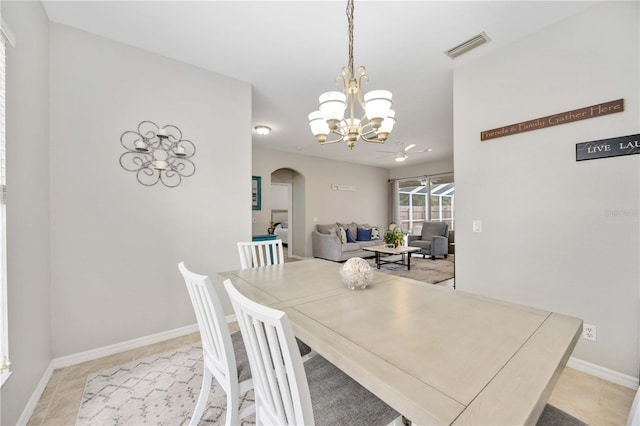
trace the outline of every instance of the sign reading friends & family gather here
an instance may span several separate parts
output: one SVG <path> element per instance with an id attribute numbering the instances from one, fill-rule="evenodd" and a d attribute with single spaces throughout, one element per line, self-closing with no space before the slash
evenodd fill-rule
<path id="1" fill-rule="evenodd" d="M 624 99 L 620 99 L 612 101 L 594 105 L 578 109 L 514 124 L 480 132 L 481 141 L 520 133 L 554 126 L 601 116 L 620 112 L 624 111 Z"/>
<path id="2" fill-rule="evenodd" d="M 640 154 L 640 134 L 632 135 L 594 141 L 579 143 L 576 144 L 576 161 L 586 160 L 636 154 Z"/>

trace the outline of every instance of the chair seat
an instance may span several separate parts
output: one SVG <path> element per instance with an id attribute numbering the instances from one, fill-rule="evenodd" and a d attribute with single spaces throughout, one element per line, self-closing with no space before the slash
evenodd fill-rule
<path id="1" fill-rule="evenodd" d="M 320 355 L 316 356 L 304 363 L 313 408 L 315 425 L 348 425 L 353 426 L 360 425 L 365 426 L 388 425 L 401 415 L 379 399 Z"/>
<path id="2" fill-rule="evenodd" d="M 241 334 L 239 331 L 231 334 L 231 338 L 236 358 L 236 365 L 238 373 L 238 381 L 241 382 L 251 378 L 251 372 L 247 354 Z M 298 346 L 300 353 L 303 357 L 311 352 L 311 348 L 303 342 L 296 338 L 296 342 Z"/>
<path id="3" fill-rule="evenodd" d="M 241 382 L 251 378 L 251 373 L 248 358 L 242 337 L 240 332 L 235 332 L 231 334 L 231 338 L 236 358 L 236 366 L 238 374 L 238 381 Z"/>
<path id="4" fill-rule="evenodd" d="M 409 242 L 409 246 L 414 247 L 418 247 L 422 249 L 426 249 L 429 250 L 431 246 L 431 241 L 417 240 Z"/>

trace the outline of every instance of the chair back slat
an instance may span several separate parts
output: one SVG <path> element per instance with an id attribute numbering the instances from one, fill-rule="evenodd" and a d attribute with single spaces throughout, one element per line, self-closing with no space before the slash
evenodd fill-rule
<path id="1" fill-rule="evenodd" d="M 280 264 L 284 264 L 284 254 L 282 240 L 279 239 L 275 240 L 260 241 L 244 242 L 238 242 L 237 244 L 241 262 L 241 269 L 245 269 Z"/>
<path id="2" fill-rule="evenodd" d="M 228 278 L 224 283 L 234 309 L 246 347 L 253 378 L 256 403 L 256 423 L 286 425 L 301 424 L 310 425 L 314 424 L 312 405 L 306 375 L 291 325 L 285 313 L 256 303 L 247 298 L 237 291 Z"/>
<path id="3" fill-rule="evenodd" d="M 221 303 L 208 277 L 190 272 L 186 268 L 182 261 L 178 266 L 183 276 L 194 308 L 203 346 L 204 362 L 213 368 L 211 372 L 227 393 L 230 391 L 231 381 L 230 372 L 237 374 L 236 362 L 231 339 Z"/>

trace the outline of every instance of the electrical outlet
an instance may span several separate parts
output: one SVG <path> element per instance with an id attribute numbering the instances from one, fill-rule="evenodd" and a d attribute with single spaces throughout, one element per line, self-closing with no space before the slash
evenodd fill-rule
<path id="1" fill-rule="evenodd" d="M 596 327 L 597 326 L 587 324 L 583 324 L 583 331 L 582 336 L 583 338 L 588 340 L 595 341 L 597 340 Z"/>

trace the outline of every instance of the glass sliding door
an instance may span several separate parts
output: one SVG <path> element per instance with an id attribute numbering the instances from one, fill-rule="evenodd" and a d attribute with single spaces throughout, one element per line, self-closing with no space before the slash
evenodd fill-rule
<path id="1" fill-rule="evenodd" d="M 455 187 L 452 175 L 441 175 L 439 176 L 427 176 L 417 179 L 407 179 L 399 181 L 399 197 L 398 201 L 400 221 L 399 225 L 403 231 L 415 235 L 421 233 L 422 225 L 425 220 L 447 222 L 451 231 L 455 229 L 454 215 L 455 201 Z"/>

